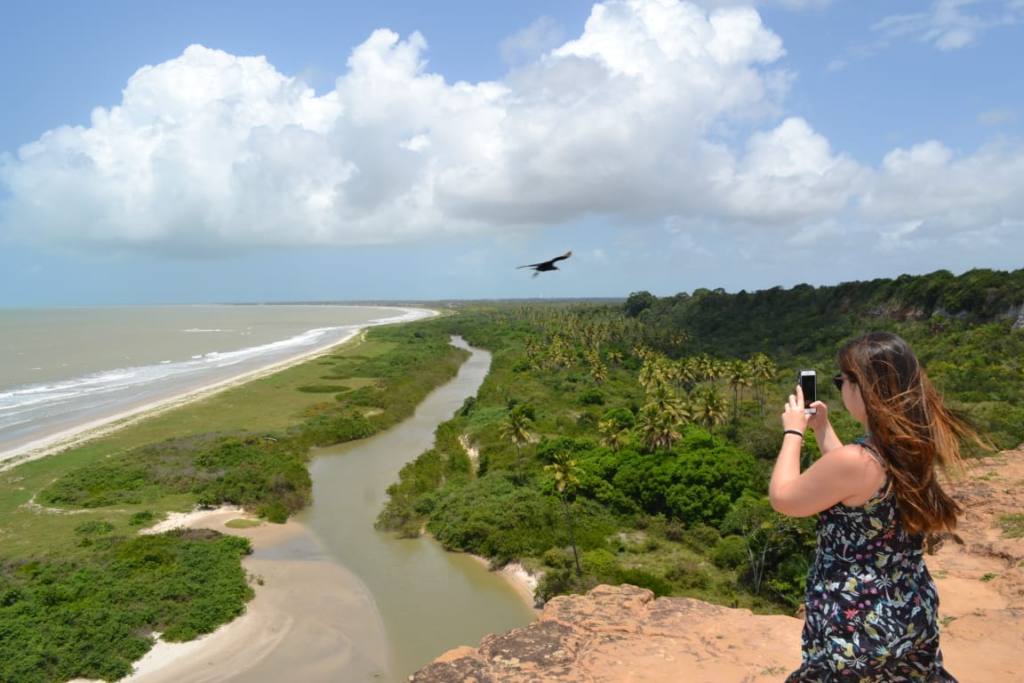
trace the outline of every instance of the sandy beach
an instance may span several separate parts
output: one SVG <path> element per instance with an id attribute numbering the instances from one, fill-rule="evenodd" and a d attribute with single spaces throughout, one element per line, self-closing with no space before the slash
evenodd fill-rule
<path id="1" fill-rule="evenodd" d="M 536 591 L 538 583 L 538 577 L 526 570 L 520 562 L 511 562 L 499 569 L 491 571 L 506 580 L 514 589 L 526 605 L 539 614 L 540 610 L 536 606 Z M 469 554 L 473 559 L 485 567 L 490 568 L 490 562 L 485 558 L 477 555 Z"/>
<path id="2" fill-rule="evenodd" d="M 304 351 L 279 361 L 180 394 L 133 406 L 114 415 L 83 423 L 0 453 L 0 473 L 25 462 L 49 456 L 79 445 L 150 417 L 208 397 L 214 394 L 266 376 L 320 356 L 362 334 L 370 324 L 354 330 L 342 339 Z M 382 325 L 439 315 L 438 311 L 428 309 L 396 308 L 404 313 Z"/>
<path id="3" fill-rule="evenodd" d="M 323 554 L 321 547 L 305 527 L 293 521 L 280 525 L 263 523 L 256 527 L 236 529 L 224 525 L 232 519 L 254 519 L 236 508 L 224 507 L 213 510 L 174 514 L 143 533 L 157 533 L 177 527 L 206 528 L 251 539 L 255 553 L 242 561 L 256 594 L 243 615 L 213 633 L 183 644 L 160 642 L 136 664 L 134 675 L 122 680 L 134 683 L 156 683 L 241 681 L 275 683 L 286 680 L 309 681 L 368 681 L 386 676 L 389 669 L 388 645 L 381 620 L 371 596 L 359 579 Z"/>

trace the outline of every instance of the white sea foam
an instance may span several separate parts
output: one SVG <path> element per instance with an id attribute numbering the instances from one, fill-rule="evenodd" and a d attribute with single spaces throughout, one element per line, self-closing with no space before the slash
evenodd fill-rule
<path id="1" fill-rule="evenodd" d="M 200 378 L 220 368 L 227 368 L 247 361 L 270 360 L 328 343 L 332 338 L 340 340 L 354 330 L 367 324 L 362 324 L 314 328 L 286 339 L 231 351 L 215 351 L 194 355 L 187 361 L 162 361 L 151 365 L 124 367 L 59 381 L 17 386 L 0 392 L 0 430 L 22 421 L 25 414 L 41 410 L 48 412 L 75 402 L 85 407 L 92 402 L 106 402 L 127 392 L 137 393 L 173 380 Z M 415 319 L 424 315 L 420 309 L 402 309 L 402 314 L 372 320 L 368 325 L 374 325 Z"/>
<path id="2" fill-rule="evenodd" d="M 24 385 L 0 392 L 0 424 L 5 422 L 4 418 L 20 412 L 26 408 L 40 404 L 51 404 L 92 396 L 98 396 L 130 387 L 139 387 L 152 384 L 171 377 L 183 377 L 197 374 L 209 369 L 232 366 L 244 361 L 317 344 L 334 332 L 344 333 L 356 326 L 340 326 L 312 329 L 287 339 L 233 351 L 223 352 L 214 351 L 194 356 L 189 360 L 176 362 L 165 361 L 152 365 L 119 368 L 56 382 Z"/>

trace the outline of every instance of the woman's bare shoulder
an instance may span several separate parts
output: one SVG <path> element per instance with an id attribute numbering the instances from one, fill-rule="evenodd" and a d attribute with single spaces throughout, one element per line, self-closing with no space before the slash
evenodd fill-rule
<path id="1" fill-rule="evenodd" d="M 873 495 L 884 485 L 886 476 L 884 467 L 877 457 L 866 447 L 856 442 L 831 450 L 825 457 L 833 459 L 835 469 L 841 476 L 845 477 L 850 495 L 843 498 L 842 502 L 847 505 L 861 505 Z"/>
<path id="2" fill-rule="evenodd" d="M 841 475 L 858 476 L 876 480 L 878 474 L 884 474 L 884 467 L 877 457 L 866 447 L 857 443 L 850 443 L 832 450 L 825 454 L 821 459 L 828 460 L 832 469 Z"/>
<path id="3" fill-rule="evenodd" d="M 823 457 L 827 457 L 839 461 L 847 461 L 851 463 L 858 461 L 867 455 L 867 449 L 859 443 L 849 443 L 833 449 L 825 453 Z"/>

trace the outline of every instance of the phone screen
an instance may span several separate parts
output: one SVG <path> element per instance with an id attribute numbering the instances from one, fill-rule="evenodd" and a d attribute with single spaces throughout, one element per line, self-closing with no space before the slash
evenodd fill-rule
<path id="1" fill-rule="evenodd" d="M 816 401 L 816 374 L 812 371 L 804 371 L 811 373 L 805 375 L 803 371 L 800 376 L 800 383 L 803 394 L 805 407 Z"/>

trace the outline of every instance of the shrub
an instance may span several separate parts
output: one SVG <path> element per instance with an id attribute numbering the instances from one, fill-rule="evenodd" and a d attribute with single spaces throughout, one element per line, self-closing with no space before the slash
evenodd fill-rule
<path id="1" fill-rule="evenodd" d="M 287 521 L 289 514 L 288 508 L 281 502 L 275 501 L 262 507 L 259 512 L 259 516 L 264 518 L 273 523 L 283 524 Z"/>
<path id="2" fill-rule="evenodd" d="M 74 530 L 76 534 L 89 537 L 110 533 L 115 527 L 107 521 L 97 520 L 80 523 L 76 526 Z"/>
<path id="3" fill-rule="evenodd" d="M 694 589 L 698 590 L 708 588 L 712 582 L 706 570 L 697 563 L 692 561 L 684 560 L 670 568 L 666 573 L 666 579 L 678 586 L 684 589 Z"/>
<path id="4" fill-rule="evenodd" d="M 76 562 L 40 561 L 19 565 L 0 565 L 0 621 L 4 635 L 0 639 L 0 680 L 39 683 L 77 678 L 115 680 L 131 674 L 133 661 L 145 654 L 155 643 L 149 633 L 159 629 L 167 641 L 184 641 L 213 630 L 242 613 L 246 601 L 252 596 L 238 558 L 251 550 L 247 540 L 218 534 L 192 534 L 172 532 L 120 541 Z"/>
<path id="5" fill-rule="evenodd" d="M 643 454 L 630 450 L 621 450 L 616 461 L 605 473 L 617 489 L 649 513 L 670 515 L 688 524 L 702 523 L 716 524 L 725 516 L 734 500 L 752 484 L 757 466 L 750 455 L 712 437 L 705 431 L 691 427 L 677 446 L 670 452 Z"/>
<path id="6" fill-rule="evenodd" d="M 494 472 L 465 484 L 447 484 L 437 493 L 437 503 L 427 528 L 446 548 L 471 552 L 491 559 L 499 565 L 524 556 L 540 556 L 549 548 L 570 545 L 562 505 L 554 492 L 526 486 L 516 486 L 505 472 Z M 603 547 L 605 539 L 614 527 L 613 520 L 602 508 L 591 501 L 578 500 L 572 504 L 576 544 L 580 550 Z"/>
<path id="7" fill-rule="evenodd" d="M 601 548 L 592 550 L 586 551 L 581 558 L 581 562 L 583 569 L 586 573 L 591 574 L 600 579 L 612 579 L 616 577 L 619 570 L 619 566 L 616 556 L 612 553 L 605 549 Z"/>
<path id="8" fill-rule="evenodd" d="M 350 391 L 350 387 L 343 385 L 319 384 L 314 385 L 304 385 L 297 388 L 298 391 L 306 393 L 344 393 Z"/>
<path id="9" fill-rule="evenodd" d="M 1004 537 L 1009 538 L 1019 538 L 1024 537 L 1024 514 L 1020 513 L 1002 515 L 998 520 Z"/>
<path id="10" fill-rule="evenodd" d="M 155 512 L 148 510 L 137 512 L 130 517 L 129 522 L 129 526 L 145 526 L 151 523 L 155 518 Z"/>
<path id="11" fill-rule="evenodd" d="M 621 583 L 625 583 L 652 590 L 657 597 L 668 595 L 672 592 L 672 586 L 666 579 L 645 570 L 637 569 L 620 569 L 617 575 L 617 580 Z"/>
<path id="12" fill-rule="evenodd" d="M 543 553 L 541 560 L 546 566 L 554 568 L 568 568 L 574 565 L 574 561 L 571 552 L 561 548 L 550 548 Z"/>
<path id="13" fill-rule="evenodd" d="M 698 524 L 686 531 L 683 535 L 683 543 L 688 547 L 700 553 L 706 553 L 713 549 L 719 541 L 721 537 L 719 532 L 716 528 L 703 524 Z"/>
<path id="14" fill-rule="evenodd" d="M 574 568 L 567 567 L 547 570 L 539 581 L 536 591 L 536 598 L 542 602 L 546 602 L 552 598 L 564 594 L 581 593 L 596 585 L 591 579 L 577 577 Z"/>
<path id="15" fill-rule="evenodd" d="M 742 538 L 734 535 L 730 535 L 720 539 L 712 551 L 712 559 L 716 566 L 721 568 L 734 569 L 746 563 L 748 559 L 746 544 Z"/>
<path id="16" fill-rule="evenodd" d="M 682 542 L 684 539 L 687 531 L 684 525 L 678 520 L 672 519 L 667 522 L 665 526 L 665 538 L 674 542 Z"/>

